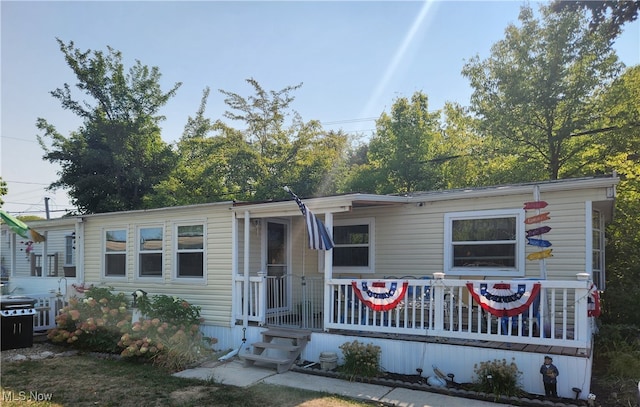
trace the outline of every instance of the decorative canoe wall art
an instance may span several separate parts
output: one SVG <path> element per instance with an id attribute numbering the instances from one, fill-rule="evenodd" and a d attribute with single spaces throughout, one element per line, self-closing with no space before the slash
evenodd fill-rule
<path id="1" fill-rule="evenodd" d="M 552 228 L 548 226 L 539 226 L 526 231 L 527 245 L 538 247 L 544 249 L 527 255 L 527 260 L 541 260 L 552 256 L 552 249 L 546 249 L 552 245 L 551 241 L 541 238 L 534 238 L 534 236 L 540 236 L 549 232 Z M 526 217 L 524 223 L 528 225 L 535 225 L 550 220 L 550 212 L 546 212 L 540 213 L 540 209 L 546 208 L 548 204 L 546 201 L 534 201 L 530 202 L 524 202 L 524 210 L 535 210 L 537 214 Z"/>

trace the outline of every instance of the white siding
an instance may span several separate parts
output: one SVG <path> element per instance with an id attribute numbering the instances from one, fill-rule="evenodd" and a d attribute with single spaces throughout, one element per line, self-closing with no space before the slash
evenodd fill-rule
<path id="1" fill-rule="evenodd" d="M 398 277 L 407 275 L 418 276 L 429 276 L 433 273 L 444 271 L 444 214 L 452 212 L 475 211 L 501 209 L 522 209 L 524 202 L 534 200 L 532 195 L 511 195 L 490 197 L 426 202 L 422 205 L 408 204 L 391 207 L 356 209 L 347 214 L 336 214 L 335 220 L 370 216 L 375 217 L 375 250 L 376 278 L 391 275 Z M 591 232 L 586 230 L 585 215 L 587 201 L 606 200 L 605 191 L 598 189 L 590 189 L 542 193 L 541 199 L 550 203 L 542 212 L 550 212 L 551 220 L 542 223 L 553 228 L 544 238 L 552 242 L 553 256 L 545 260 L 549 279 L 574 279 L 576 273 L 585 272 L 586 262 L 586 239 L 591 237 Z M 525 261 L 525 272 L 527 277 L 539 277 L 540 273 L 539 261 Z M 536 247 L 526 246 L 525 255 L 537 251 Z M 527 229 L 535 227 L 540 225 L 527 225 Z M 535 213 L 527 210 L 527 217 Z"/>
<path id="2" fill-rule="evenodd" d="M 201 307 L 201 315 L 205 320 L 205 324 L 228 326 L 231 319 L 232 259 L 231 214 L 228 204 L 219 205 L 184 207 L 159 210 L 124 213 L 105 214 L 85 217 L 85 282 L 91 284 L 111 286 L 117 292 L 131 293 L 137 289 L 142 289 L 150 295 L 169 295 L 181 297 L 195 305 Z M 198 224 L 204 223 L 206 231 L 205 242 L 205 280 L 175 279 L 175 254 L 174 243 L 175 223 L 186 223 Z M 164 231 L 163 250 L 163 274 L 161 279 L 147 279 L 138 277 L 136 267 L 136 245 L 137 227 L 147 225 L 162 225 Z M 127 257 L 125 278 L 112 278 L 104 276 L 103 266 L 103 235 L 105 229 L 127 229 Z"/>

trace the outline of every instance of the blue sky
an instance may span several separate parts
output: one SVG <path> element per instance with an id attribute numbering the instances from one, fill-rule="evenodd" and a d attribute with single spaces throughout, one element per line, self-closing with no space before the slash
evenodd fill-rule
<path id="1" fill-rule="evenodd" d="M 389 109 L 395 98 L 409 96 L 418 90 L 427 93 L 432 109 L 440 109 L 447 100 L 467 106 L 471 92 L 468 82 L 460 73 L 464 63 L 477 54 L 482 58 L 489 57 L 491 45 L 503 38 L 504 30 L 510 22 L 518 25 L 519 1 L 347 2 L 332 1 L 236 2 L 203 1 L 189 2 L 152 1 L 92 2 L 16 2 L 1 0 L 1 137 L 0 141 L 1 173 L 10 188 L 3 209 L 13 213 L 44 215 L 44 196 L 49 197 L 53 217 L 61 216 L 70 206 L 65 191 L 49 192 L 45 187 L 57 178 L 58 166 L 42 161 L 43 152 L 36 140 L 36 119 L 43 116 L 65 136 L 81 124 L 76 117 L 62 108 L 49 92 L 67 83 L 73 85 L 77 82 L 66 64 L 55 40 L 72 41 L 81 49 L 106 50 L 107 45 L 122 52 L 127 67 L 137 59 L 146 65 L 159 67 L 165 91 L 178 81 L 183 83 L 177 94 L 160 112 L 168 118 L 162 123 L 164 141 L 173 142 L 180 137 L 188 116 L 195 114 L 205 87 L 211 88 L 206 116 L 218 120 L 226 109 L 220 89 L 248 96 L 253 92 L 245 80 L 253 76 L 266 90 L 279 90 L 287 86 L 303 83 L 292 106 L 305 121 L 317 119 L 328 129 L 342 129 L 352 134 L 370 135 L 378 116 Z M 640 64 L 640 23 L 628 24 L 615 46 L 621 60 L 629 66 Z"/>

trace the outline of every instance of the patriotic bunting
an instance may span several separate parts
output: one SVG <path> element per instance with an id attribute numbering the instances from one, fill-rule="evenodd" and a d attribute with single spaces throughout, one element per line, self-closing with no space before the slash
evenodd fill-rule
<path id="1" fill-rule="evenodd" d="M 467 283 L 466 285 L 475 301 L 486 311 L 498 317 L 511 317 L 516 316 L 526 311 L 537 296 L 539 295 L 541 284 L 532 282 L 524 282 L 516 284 L 502 283 L 491 284 L 483 283 Z"/>
<path id="2" fill-rule="evenodd" d="M 375 311 L 386 311 L 394 308 L 404 299 L 408 285 L 407 281 L 401 283 L 393 281 L 364 281 L 360 280 L 359 282 L 352 281 L 352 287 L 357 297 L 369 308 Z"/>

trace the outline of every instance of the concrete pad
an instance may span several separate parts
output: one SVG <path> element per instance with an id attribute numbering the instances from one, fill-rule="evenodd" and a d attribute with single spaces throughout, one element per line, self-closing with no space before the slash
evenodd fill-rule
<path id="1" fill-rule="evenodd" d="M 263 380 L 263 383 L 323 392 L 340 395 L 352 398 L 367 400 L 378 401 L 393 389 L 391 387 L 355 382 L 350 382 L 346 380 L 324 377 L 289 371 L 284 373 L 270 376 Z"/>
<path id="2" fill-rule="evenodd" d="M 388 394 L 383 397 L 380 401 L 394 406 L 403 407 L 494 407 L 498 404 L 490 402 L 450 396 L 441 394 L 402 388 L 395 388 Z M 501 406 L 508 407 L 504 404 L 499 404 Z"/>
<path id="3" fill-rule="evenodd" d="M 256 367 L 245 368 L 242 361 L 234 360 L 229 362 L 220 364 L 213 368 L 205 368 L 203 367 L 185 370 L 175 374 L 176 377 L 193 378 L 203 380 L 211 380 L 216 383 L 220 384 L 229 385 L 246 388 L 255 384 L 270 376 L 278 374 L 272 369 Z"/>

